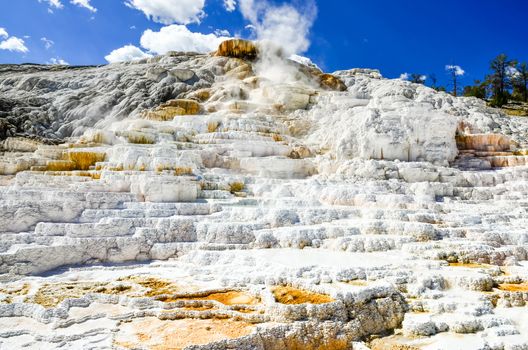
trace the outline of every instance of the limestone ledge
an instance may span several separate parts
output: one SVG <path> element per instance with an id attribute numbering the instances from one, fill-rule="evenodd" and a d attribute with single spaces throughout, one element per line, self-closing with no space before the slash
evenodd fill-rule
<path id="1" fill-rule="evenodd" d="M 528 343 L 525 306 L 528 302 L 527 163 L 528 119 L 509 117 L 473 98 L 455 98 L 420 85 L 384 78 L 375 70 L 357 69 L 327 74 L 285 58 L 267 47 L 237 41 L 224 44 L 215 55 L 173 53 L 132 63 L 80 68 L 33 66 L 6 66 L 0 75 L 0 91 L 10 107 L 0 137 L 0 340 L 5 348 L 76 348 L 109 349 L 143 348 L 228 349 L 378 349 L 429 346 L 443 349 L 460 340 L 470 349 L 524 349 Z M 265 68 L 263 56 L 282 74 L 279 80 Z"/>

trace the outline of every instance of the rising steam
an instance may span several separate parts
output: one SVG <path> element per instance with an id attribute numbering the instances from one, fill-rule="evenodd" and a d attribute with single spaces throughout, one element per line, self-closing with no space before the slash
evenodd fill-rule
<path id="1" fill-rule="evenodd" d="M 249 21 L 254 29 L 255 36 L 261 47 L 260 59 L 255 66 L 258 75 L 276 83 L 294 82 L 297 71 L 293 66 L 287 64 L 284 59 L 296 55 L 302 54 L 307 51 L 310 45 L 309 34 L 317 13 L 317 8 L 314 0 L 305 1 L 301 6 L 295 6 L 291 4 L 274 5 L 266 0 L 240 0 L 240 6 L 241 12 L 245 19 Z"/>
<path id="2" fill-rule="evenodd" d="M 277 6 L 271 4 L 266 0 L 240 0 L 240 7 L 242 14 L 251 24 L 254 27 L 257 40 L 262 41 L 273 42 L 280 45 L 287 57 L 294 54 L 301 54 L 307 51 L 310 45 L 309 33 L 317 14 L 317 8 L 313 0 L 306 1 L 301 7 L 295 7 L 290 4 L 285 4 Z"/>

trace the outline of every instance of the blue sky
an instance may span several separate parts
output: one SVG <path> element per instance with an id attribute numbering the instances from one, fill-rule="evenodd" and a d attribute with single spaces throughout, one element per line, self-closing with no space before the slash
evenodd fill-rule
<path id="1" fill-rule="evenodd" d="M 528 14 L 528 0 L 445 0 L 441 1 L 413 0 L 330 1 L 315 1 L 317 13 L 308 36 L 311 44 L 305 55 L 327 71 L 357 67 L 379 68 L 384 76 L 394 78 L 405 72 L 425 74 L 435 73 L 441 82 L 446 82 L 445 64 L 459 64 L 466 72 L 462 83 L 470 83 L 486 74 L 490 59 L 502 52 L 523 61 L 528 61 L 528 26 L 525 19 Z M 256 35 L 253 30 L 244 28 L 251 23 L 250 15 L 240 9 L 240 1 L 235 1 L 236 9 L 228 11 L 224 0 L 40 0 L 0 0 L 0 26 L 5 32 L 0 29 L 0 63 L 15 63 L 30 62 L 41 63 L 65 61 L 73 65 L 106 64 L 105 57 L 114 50 L 130 44 L 135 47 L 131 54 L 144 55 L 161 53 L 174 45 L 178 48 L 186 48 L 194 38 L 195 33 L 224 35 L 217 30 L 227 30 L 230 34 L 250 38 Z M 240 0 L 250 5 L 271 7 L 288 4 L 297 9 L 301 15 L 307 15 L 306 1 Z M 164 6 L 174 10 L 171 18 L 160 18 L 154 13 Z M 197 38 L 206 48 L 216 45 L 215 37 Z M 142 47 L 141 37 L 146 30 L 152 31 L 151 40 Z M 255 11 L 260 18 L 267 13 Z M 171 31 L 161 29 L 172 25 Z M 276 35 L 280 40 L 289 36 Z M 181 14 L 190 11 L 187 17 Z M 198 10 L 192 13 L 192 6 Z M 20 48 L 20 40 L 25 48 Z"/>

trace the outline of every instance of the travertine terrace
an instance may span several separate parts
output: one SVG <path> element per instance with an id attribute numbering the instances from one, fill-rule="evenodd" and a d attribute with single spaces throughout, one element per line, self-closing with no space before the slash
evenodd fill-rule
<path id="1" fill-rule="evenodd" d="M 97 67 L 4 66 L 0 68 L 0 136 L 3 140 L 0 164 L 0 348 L 11 349 L 456 349 L 528 349 L 528 172 L 527 163 L 528 119 L 509 117 L 473 98 L 456 98 L 407 81 L 385 79 L 376 70 L 356 69 L 328 74 L 280 56 L 273 48 L 236 40 L 222 45 L 218 52 L 206 55 L 174 52 L 141 61 Z"/>

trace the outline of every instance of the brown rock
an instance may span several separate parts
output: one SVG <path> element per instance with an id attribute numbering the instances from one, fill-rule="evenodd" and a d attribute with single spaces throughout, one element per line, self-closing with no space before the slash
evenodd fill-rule
<path id="1" fill-rule="evenodd" d="M 468 135 L 457 135 L 456 137 L 457 147 L 461 150 L 470 150 L 483 151 L 494 152 L 509 151 L 511 148 L 511 138 L 505 135 L 497 134 L 470 134 Z"/>
<path id="2" fill-rule="evenodd" d="M 173 119 L 177 116 L 188 115 L 195 115 L 199 114 L 201 109 L 200 105 L 197 101 L 189 99 L 174 99 L 176 100 L 171 100 L 163 104 L 154 110 L 148 112 L 144 115 L 145 119 L 151 120 L 162 121 L 169 121 Z"/>
<path id="3" fill-rule="evenodd" d="M 239 39 L 231 39 L 221 43 L 215 55 L 220 56 L 252 60 L 256 59 L 258 55 L 258 48 L 253 42 L 245 40 Z"/>
<path id="4" fill-rule="evenodd" d="M 160 107 L 155 110 L 149 111 L 145 114 L 145 119 L 156 121 L 168 121 L 172 120 L 177 116 L 185 115 L 185 109 L 178 107 Z"/>
<path id="5" fill-rule="evenodd" d="M 172 107 L 178 107 L 183 109 L 187 115 L 195 115 L 199 113 L 200 111 L 200 104 L 197 102 L 193 100 L 187 99 L 173 99 L 175 100 L 170 100 L 160 106 L 161 108 Z"/>
<path id="6" fill-rule="evenodd" d="M 348 89 L 347 88 L 343 81 L 337 77 L 333 75 L 324 73 L 326 74 L 322 74 L 319 76 L 319 80 L 320 86 L 324 89 L 328 90 L 341 91 L 345 91 Z"/>
<path id="7" fill-rule="evenodd" d="M 226 76 L 237 79 L 242 80 L 243 80 L 252 76 L 253 76 L 253 69 L 251 65 L 247 64 L 244 64 L 230 70 L 226 73 Z"/>
<path id="8" fill-rule="evenodd" d="M 274 296 L 276 301 L 283 304 L 301 304 L 305 303 L 314 304 L 320 304 L 329 303 L 334 301 L 330 296 L 326 295 L 298 289 L 290 286 L 275 286 L 272 290 Z"/>
<path id="9" fill-rule="evenodd" d="M 203 88 L 192 92 L 187 96 L 187 98 L 198 101 L 203 102 L 207 101 L 211 96 L 211 89 L 207 88 Z"/>
<path id="10" fill-rule="evenodd" d="M 289 158 L 296 159 L 303 159 L 312 157 L 313 155 L 312 151 L 308 148 L 308 147 L 300 145 L 302 146 L 294 146 L 291 151 L 289 155 Z"/>
<path id="11" fill-rule="evenodd" d="M 342 91 L 346 91 L 347 87 L 341 79 L 331 74 L 324 73 L 320 69 L 313 67 L 305 65 L 299 63 L 294 61 L 289 62 L 298 69 L 300 73 L 304 74 L 305 76 L 319 84 L 320 87 L 327 90 Z"/>

